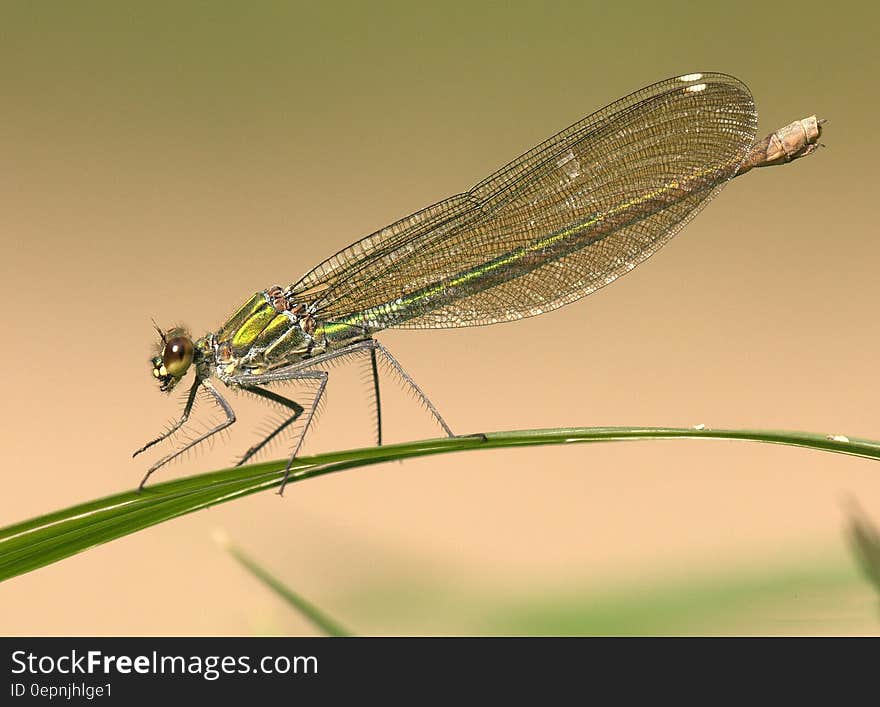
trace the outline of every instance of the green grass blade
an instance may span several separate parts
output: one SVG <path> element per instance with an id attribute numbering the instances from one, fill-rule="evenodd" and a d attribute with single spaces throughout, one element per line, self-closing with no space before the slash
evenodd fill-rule
<path id="1" fill-rule="evenodd" d="M 258 580 L 306 618 L 325 635 L 336 637 L 346 637 L 354 635 L 305 599 L 294 592 L 282 582 L 238 547 L 230 543 L 226 538 L 221 536 L 217 538 L 218 543 L 226 551 Z"/>
<path id="2" fill-rule="evenodd" d="M 279 486 L 283 479 L 286 459 L 211 472 L 153 485 L 139 494 L 133 490 L 87 502 L 0 529 L 0 581 L 37 569 L 92 547 L 197 510 Z M 672 428 L 604 427 L 600 428 L 566 428 L 488 433 L 484 437 L 463 437 L 426 440 L 386 446 L 335 452 L 297 459 L 291 469 L 290 483 L 361 466 L 436 454 L 470 450 L 558 444 L 681 438 L 743 440 L 795 446 L 880 460 L 880 442 L 797 432 Z"/>
<path id="3" fill-rule="evenodd" d="M 851 550 L 864 576 L 871 584 L 876 592 L 880 595 L 880 530 L 852 498 L 849 502 L 847 536 Z"/>
<path id="4" fill-rule="evenodd" d="M 827 561 L 775 566 L 759 569 L 739 568 L 732 571 L 716 567 L 686 576 L 659 578 L 644 577 L 637 581 L 596 588 L 586 585 L 577 593 L 568 588 L 487 605 L 483 613 L 471 611 L 483 617 L 477 632 L 486 635 L 562 636 L 665 635 L 772 635 L 876 633 L 878 625 L 863 582 L 856 567 L 836 557 Z"/>

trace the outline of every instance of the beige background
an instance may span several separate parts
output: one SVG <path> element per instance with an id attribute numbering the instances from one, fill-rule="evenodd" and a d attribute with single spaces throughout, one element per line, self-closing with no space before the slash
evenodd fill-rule
<path id="1" fill-rule="evenodd" d="M 459 432 L 578 425 L 694 425 L 785 428 L 880 438 L 877 396 L 877 163 L 877 11 L 868 3 L 501 3 L 384 4 L 264 3 L 150 3 L 150 8 L 83 2 L 4 5 L 0 13 L 0 223 L 4 333 L 0 525 L 136 485 L 148 462 L 129 455 L 178 411 L 177 399 L 158 394 L 147 363 L 154 341 L 150 317 L 165 326 L 184 321 L 198 334 L 217 325 L 252 291 L 291 280 L 361 235 L 476 182 L 535 143 L 625 93 L 667 76 L 703 70 L 731 72 L 750 84 L 759 106 L 762 134 L 813 111 L 829 119 L 822 152 L 790 167 L 760 171 L 734 183 L 658 256 L 615 285 L 564 309 L 526 322 L 450 332 L 387 332 L 381 336 Z M 767 446 L 714 442 L 660 442 L 471 453 L 361 469 L 292 487 L 284 499 L 263 494 L 170 522 L 0 585 L 0 632 L 11 634 L 205 634 L 308 633 L 312 630 L 236 566 L 210 539 L 218 527 L 302 593 L 360 632 L 390 633 L 506 631 L 492 611 L 596 591 L 698 581 L 809 563 L 844 568 L 853 565 L 841 532 L 848 495 L 880 517 L 880 468 L 869 461 Z M 783 610 L 707 617 L 700 632 L 876 633 L 875 596 L 855 580 L 833 603 L 793 585 Z M 371 433 L 359 371 L 340 371 L 332 377 L 328 408 L 306 452 L 370 444 Z M 239 427 L 222 443 L 161 473 L 162 478 L 226 466 L 253 441 L 263 410 L 242 399 Z M 437 434 L 406 400 L 387 385 L 389 439 L 400 440 Z"/>

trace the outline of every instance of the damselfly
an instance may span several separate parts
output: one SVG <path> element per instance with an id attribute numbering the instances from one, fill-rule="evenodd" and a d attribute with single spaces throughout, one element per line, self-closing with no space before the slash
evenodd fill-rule
<path id="1" fill-rule="evenodd" d="M 195 340 L 183 329 L 160 331 L 159 351 L 150 363 L 162 391 L 170 391 L 192 367 L 195 373 L 182 415 L 169 430 L 137 451 L 135 455 L 168 438 L 187 423 L 198 392 L 204 390 L 222 411 L 226 419 L 151 465 L 140 487 L 156 469 L 235 422 L 233 409 L 211 381 L 214 377 L 230 388 L 244 389 L 287 410 L 284 419 L 240 459 L 242 464 L 280 435 L 294 430 L 288 475 L 330 376 L 322 365 L 341 358 L 368 357 L 377 416 L 377 442 L 382 444 L 382 423 L 377 359 L 383 359 L 415 393 L 447 435 L 455 436 L 431 401 L 373 334 L 386 328 L 442 328 L 484 325 L 536 316 L 577 300 L 614 281 L 657 251 L 732 178 L 753 168 L 791 161 L 815 151 L 821 128 L 815 116 L 799 120 L 755 143 L 757 113 L 749 89 L 736 78 L 716 73 L 692 73 L 650 85 L 603 108 L 533 148 L 468 191 L 425 208 L 342 249 L 288 287 L 272 286 L 250 297 L 219 330 Z M 281 395 L 272 385 L 289 381 L 310 381 L 314 389 L 305 405 Z"/>

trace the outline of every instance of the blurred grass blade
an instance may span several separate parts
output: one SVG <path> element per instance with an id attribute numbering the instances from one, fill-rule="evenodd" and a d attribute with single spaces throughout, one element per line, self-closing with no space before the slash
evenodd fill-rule
<path id="1" fill-rule="evenodd" d="M 543 636 L 645 636 L 864 635 L 876 635 L 878 624 L 871 610 L 871 597 L 858 570 L 838 554 L 821 558 L 812 553 L 796 563 L 777 557 L 770 566 L 742 565 L 737 562 L 711 563 L 701 569 L 688 571 L 681 567 L 662 575 L 640 574 L 623 583 L 592 582 L 510 597 L 485 605 L 482 610 L 472 609 L 473 614 L 481 617 L 477 630 L 483 635 Z"/>
<path id="2" fill-rule="evenodd" d="M 0 581 L 34 570 L 95 546 L 179 516 L 220 503 L 279 486 L 283 478 L 286 459 L 211 472 L 148 486 L 141 494 L 133 490 L 84 503 L 3 528 L 0 532 Z M 356 467 L 416 457 L 457 451 L 558 444 L 683 438 L 704 439 L 743 440 L 795 446 L 880 460 L 880 442 L 850 439 L 841 435 L 824 435 L 794 432 L 710 429 L 699 426 L 694 428 L 619 427 L 573 428 L 487 433 L 484 438 L 477 436 L 437 439 L 329 453 L 297 459 L 291 469 L 291 483 Z"/>
<path id="3" fill-rule="evenodd" d="M 880 531 L 856 502 L 852 498 L 849 502 L 847 535 L 851 550 L 864 576 L 872 585 L 875 591 L 880 595 Z"/>
<path id="4" fill-rule="evenodd" d="M 225 550 L 256 578 L 306 618 L 324 634 L 334 637 L 346 637 L 354 635 L 309 602 L 294 592 L 260 565 L 248 555 L 236 546 L 231 544 L 225 537 L 217 537 L 218 544 Z"/>

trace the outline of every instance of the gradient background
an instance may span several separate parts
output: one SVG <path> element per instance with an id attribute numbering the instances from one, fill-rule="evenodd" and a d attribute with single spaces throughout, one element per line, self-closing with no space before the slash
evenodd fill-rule
<path id="1" fill-rule="evenodd" d="M 736 182 L 658 255 L 625 279 L 581 302 L 526 322 L 447 332 L 387 332 L 381 336 L 459 432 L 576 425 L 647 425 L 786 428 L 878 438 L 878 241 L 875 221 L 878 165 L 876 4 L 800 2 L 794 3 L 441 3 L 265 3 L 155 2 L 135 8 L 114 2 L 4 3 L 0 12 L 2 302 L 4 314 L 2 431 L 4 457 L 0 525 L 135 486 L 149 461 L 129 455 L 177 412 L 177 401 L 157 393 L 147 361 L 155 341 L 150 318 L 165 326 L 185 321 L 197 335 L 215 327 L 254 290 L 291 281 L 353 239 L 474 183 L 521 152 L 615 98 L 664 77 L 704 70 L 731 72 L 752 87 L 760 112 L 760 135 L 813 112 L 828 118 L 825 150 L 790 167 L 762 170 Z M 657 632 L 662 633 L 877 633 L 877 599 L 856 568 L 842 533 L 849 496 L 880 517 L 879 467 L 866 460 L 746 443 L 668 441 L 460 454 L 356 470 L 291 487 L 283 500 L 266 493 L 175 520 L 0 585 L 0 631 L 6 634 L 309 634 L 311 628 L 237 566 L 210 538 L 217 527 L 304 595 L 359 633 Z M 332 376 L 327 409 L 304 452 L 369 445 L 372 433 L 359 370 L 341 369 Z M 162 479 L 226 466 L 252 442 L 264 410 L 238 399 L 239 424 L 228 440 L 158 474 Z M 438 434 L 402 393 L 386 381 L 387 435 L 393 442 Z"/>

